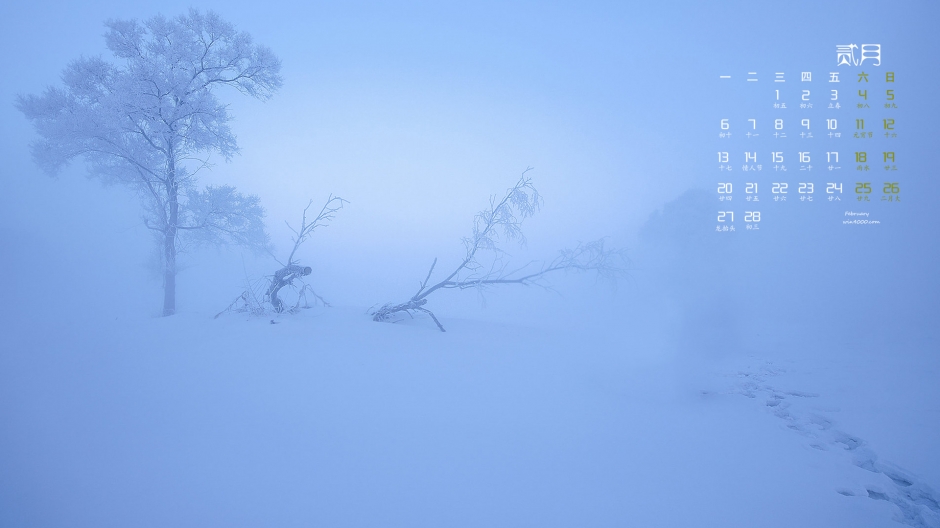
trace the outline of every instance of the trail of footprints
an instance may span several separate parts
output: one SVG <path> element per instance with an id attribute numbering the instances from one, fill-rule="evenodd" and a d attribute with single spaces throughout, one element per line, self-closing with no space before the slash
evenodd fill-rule
<path id="1" fill-rule="evenodd" d="M 767 379 L 785 373 L 784 369 L 768 363 L 756 371 L 741 371 L 736 374 L 741 381 L 734 392 L 763 403 L 768 411 L 783 421 L 787 428 L 809 439 L 809 447 L 823 451 L 832 451 L 847 456 L 854 465 L 877 475 L 859 491 L 846 488 L 838 489 L 838 493 L 849 497 L 867 494 L 868 499 L 890 502 L 898 508 L 894 519 L 908 525 L 920 528 L 940 528 L 940 495 L 927 485 L 890 463 L 879 461 L 877 455 L 865 445 L 864 440 L 835 428 L 833 420 L 825 415 L 826 411 L 815 408 L 809 404 L 819 394 L 804 392 L 779 390 L 767 383 Z"/>

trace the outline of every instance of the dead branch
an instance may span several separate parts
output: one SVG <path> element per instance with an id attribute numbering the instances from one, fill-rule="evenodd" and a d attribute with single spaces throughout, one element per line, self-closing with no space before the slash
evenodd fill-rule
<path id="1" fill-rule="evenodd" d="M 578 245 L 572 249 L 562 250 L 556 258 L 534 270 L 530 264 L 511 271 L 506 271 L 508 263 L 500 260 L 503 254 L 497 245 L 501 241 L 517 240 L 522 244 L 526 243 L 521 228 L 523 221 L 539 210 L 542 200 L 527 174 L 532 168 L 527 168 L 513 187 L 498 201 L 495 196 L 491 197 L 490 206 L 474 216 L 473 235 L 463 239 L 466 252 L 464 258 L 451 273 L 442 280 L 432 285 L 427 286 L 438 262 L 435 258 L 424 280 L 415 294 L 406 303 L 386 303 L 372 313 L 373 321 L 394 322 L 394 314 L 403 312 L 413 317 L 414 311 L 429 314 L 441 331 L 446 330 L 432 312 L 425 307 L 429 295 L 441 289 L 485 288 L 491 286 L 505 284 L 538 285 L 548 287 L 542 280 L 546 275 L 556 272 L 595 272 L 601 278 L 613 281 L 626 272 L 626 260 L 622 251 L 604 248 L 604 239 Z M 477 258 L 481 251 L 492 252 L 496 257 L 486 270 Z"/>
<path id="2" fill-rule="evenodd" d="M 288 266 L 295 264 L 293 258 L 301 244 L 319 227 L 326 227 L 335 217 L 335 215 L 348 201 L 340 197 L 335 196 L 331 194 L 322 207 L 320 212 L 312 221 L 308 222 L 307 217 L 308 211 L 314 200 L 309 201 L 303 212 L 301 225 L 299 230 L 293 229 L 289 223 L 285 222 L 287 226 L 294 234 L 293 240 L 294 245 L 285 265 Z"/>
<path id="3" fill-rule="evenodd" d="M 228 308 L 217 314 L 216 318 L 228 311 L 248 311 L 253 314 L 267 315 L 266 304 L 270 304 L 276 313 L 297 313 L 303 300 L 304 308 L 308 308 L 307 291 L 313 295 L 315 304 L 318 300 L 325 306 L 331 306 L 307 284 L 302 279 L 312 273 L 312 267 L 298 265 L 295 256 L 300 246 L 319 228 L 328 226 L 338 212 L 349 201 L 331 194 L 314 218 L 308 220 L 308 214 L 313 201 L 309 201 L 302 214 L 302 219 L 299 229 L 294 229 L 289 223 L 284 222 L 293 233 L 293 246 L 286 263 L 281 262 L 269 249 L 268 254 L 283 267 L 264 279 L 267 283 L 267 287 L 259 296 L 258 288 L 249 288 L 233 301 Z M 297 300 L 293 307 L 288 308 L 278 294 L 285 288 L 294 289 L 297 293 Z"/>

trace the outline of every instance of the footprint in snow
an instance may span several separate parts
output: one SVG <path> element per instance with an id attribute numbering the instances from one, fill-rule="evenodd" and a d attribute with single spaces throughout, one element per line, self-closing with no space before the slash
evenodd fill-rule
<path id="1" fill-rule="evenodd" d="M 874 500 L 887 502 L 895 506 L 895 520 L 919 528 L 940 528 L 940 494 L 905 471 L 890 464 L 879 461 L 877 455 L 866 446 L 863 439 L 834 428 L 835 422 L 828 416 L 820 414 L 818 407 L 812 411 L 802 409 L 805 405 L 792 405 L 819 397 L 818 393 L 791 390 L 782 392 L 765 383 L 767 379 L 786 373 L 784 369 L 768 364 L 755 371 L 738 371 L 737 376 L 741 381 L 733 392 L 754 399 L 760 398 L 769 412 L 786 423 L 786 427 L 812 439 L 808 445 L 815 450 L 850 453 L 854 466 L 884 476 L 884 487 L 866 486 L 863 493 L 843 488 L 835 490 L 840 494 L 849 497 L 861 496 Z"/>

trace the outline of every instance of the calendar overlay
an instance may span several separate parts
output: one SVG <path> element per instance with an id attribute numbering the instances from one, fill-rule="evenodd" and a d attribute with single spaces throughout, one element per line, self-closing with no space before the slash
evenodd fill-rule
<path id="1" fill-rule="evenodd" d="M 896 115 L 901 95 L 896 87 L 897 73 L 882 64 L 882 46 L 878 44 L 840 44 L 835 46 L 834 60 L 827 65 L 805 71 L 755 70 L 744 72 L 722 72 L 717 76 L 722 90 L 731 96 L 715 121 L 717 189 L 718 209 L 714 232 L 759 231 L 762 219 L 765 223 L 785 208 L 827 208 L 838 213 L 838 221 L 847 226 L 878 226 L 880 207 L 901 207 L 903 183 L 899 175 L 898 122 Z"/>

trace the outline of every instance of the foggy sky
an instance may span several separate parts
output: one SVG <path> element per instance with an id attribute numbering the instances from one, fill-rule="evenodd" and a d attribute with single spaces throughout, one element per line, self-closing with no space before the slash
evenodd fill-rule
<path id="1" fill-rule="evenodd" d="M 651 214 L 690 189 L 714 190 L 714 122 L 721 105 L 713 79 L 720 73 L 774 67 L 796 72 L 806 64 L 827 64 L 837 42 L 883 42 L 886 60 L 903 75 L 905 131 L 903 150 L 904 204 L 878 233 L 830 229 L 826 218 L 792 214 L 760 238 L 738 237 L 739 249 L 714 257 L 732 289 L 748 276 L 760 294 L 734 290 L 732 304 L 768 301 L 769 274 L 782 273 L 781 296 L 802 290 L 831 304 L 899 295 L 899 305 L 920 307 L 936 285 L 931 258 L 936 249 L 932 206 L 937 187 L 930 163 L 937 72 L 929 64 L 929 20 L 936 20 L 936 7 L 927 1 L 887 7 L 877 2 L 803 3 L 784 6 L 759 3 L 658 3 L 654 6 L 504 4 L 295 5 L 209 2 L 194 7 L 213 10 L 272 49 L 283 62 L 284 88 L 266 103 L 221 90 L 218 95 L 230 105 L 241 153 L 228 164 L 219 158 L 201 183 L 229 183 L 263 198 L 269 231 L 281 252 L 290 246 L 285 220 L 296 224 L 308 199 L 320 204 L 331 192 L 351 201 L 330 227 L 317 233 L 302 252 L 333 301 L 362 307 L 409 294 L 433 258 L 458 259 L 474 213 L 484 207 L 489 196 L 502 192 L 529 166 L 545 201 L 542 211 L 527 223 L 528 249 L 509 247 L 519 261 L 552 257 L 555 250 L 602 236 L 633 253 L 638 281 L 653 280 L 641 268 L 665 269 L 666 264 L 646 261 L 638 233 Z M 156 306 L 158 283 L 146 269 L 151 249 L 136 198 L 124 188 L 102 188 L 78 161 L 53 181 L 31 162 L 27 145 L 36 135 L 12 103 L 16 94 L 36 93 L 59 82 L 60 71 L 75 57 L 108 54 L 102 38 L 104 19 L 182 14 L 190 4 L 97 2 L 80 6 L 39 2 L 2 7 L 5 74 L 0 80 L 2 141 L 4 193 L 0 197 L 7 275 L 16 276 L 38 259 L 74 289 L 117 281 L 141 295 L 113 294 L 138 309 Z M 180 307 L 202 310 L 225 304 L 226 291 L 237 292 L 246 275 L 269 274 L 272 262 L 233 250 L 209 250 L 186 257 L 180 277 Z M 19 288 L 58 291 L 45 280 Z"/>

